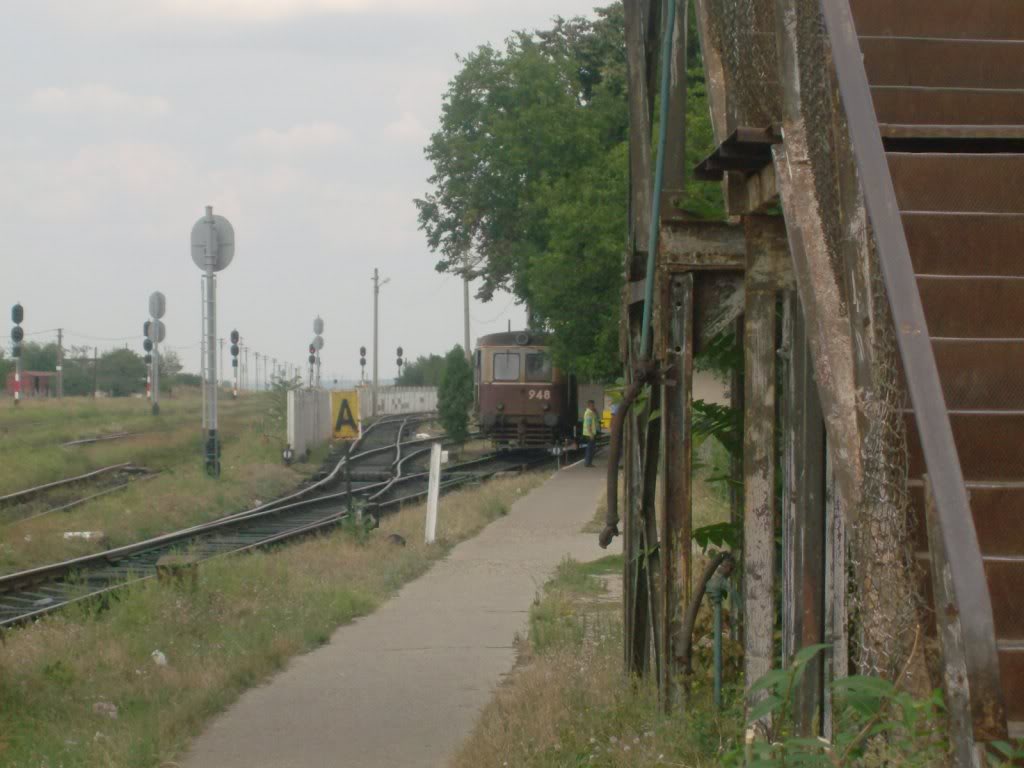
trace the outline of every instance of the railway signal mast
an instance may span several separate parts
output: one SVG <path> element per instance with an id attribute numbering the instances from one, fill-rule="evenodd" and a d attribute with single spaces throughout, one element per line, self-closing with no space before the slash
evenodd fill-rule
<path id="1" fill-rule="evenodd" d="M 366 357 L 366 353 L 367 351 L 365 346 L 361 346 L 359 351 L 360 357 L 360 364 L 361 368 L 360 381 L 361 383 L 365 383 L 365 367 L 367 362 Z"/>
<path id="2" fill-rule="evenodd" d="M 240 339 L 240 335 L 237 330 L 233 330 L 230 335 L 231 345 L 230 350 L 232 357 L 233 381 L 233 388 L 232 393 L 233 399 L 237 399 L 239 391 L 239 355 L 240 349 L 239 345 Z"/>
<path id="3" fill-rule="evenodd" d="M 400 345 L 396 350 L 397 356 L 396 362 L 398 370 L 398 379 L 396 379 L 396 386 L 401 379 L 402 373 L 402 367 L 404 363 L 403 354 L 403 349 Z"/>
<path id="4" fill-rule="evenodd" d="M 216 380 L 217 363 L 216 330 L 216 273 L 226 268 L 234 259 L 234 229 L 225 217 L 213 214 L 212 206 L 207 206 L 203 217 L 194 224 L 191 234 L 191 253 L 193 261 L 204 273 L 204 290 L 203 323 L 207 355 L 206 366 L 208 374 L 204 383 L 207 394 L 205 408 L 207 433 L 205 447 L 206 471 L 210 476 L 220 477 L 220 448 L 217 430 L 217 402 L 218 388 Z"/>
<path id="5" fill-rule="evenodd" d="M 324 328 L 324 320 L 319 316 L 314 319 L 313 327 L 315 335 L 312 346 L 315 350 L 316 387 L 320 388 L 321 370 L 321 358 L 320 353 L 324 345 L 324 340 L 322 335 Z"/>
<path id="6" fill-rule="evenodd" d="M 159 344 L 164 341 L 166 333 L 165 326 L 161 319 L 165 315 L 166 307 L 166 297 L 158 291 L 151 294 L 149 298 L 149 309 L 151 320 L 148 324 L 147 340 L 152 343 L 152 356 L 151 360 L 152 374 L 152 412 L 154 416 L 159 415 Z"/>
<path id="7" fill-rule="evenodd" d="M 11 317 L 14 324 L 11 332 L 12 346 L 12 355 L 15 359 L 14 402 L 15 406 L 19 405 L 21 392 L 22 358 L 22 343 L 24 336 L 24 332 L 21 324 L 24 318 L 24 312 L 23 307 L 19 302 L 12 306 Z"/>
<path id="8" fill-rule="evenodd" d="M 372 393 L 373 399 L 371 412 L 373 417 L 377 417 L 378 407 L 378 363 L 379 357 L 378 334 L 378 319 L 379 315 L 378 311 L 380 287 L 389 282 L 390 278 L 380 279 L 379 272 L 375 267 L 373 277 L 374 291 L 373 334 L 373 372 Z"/>

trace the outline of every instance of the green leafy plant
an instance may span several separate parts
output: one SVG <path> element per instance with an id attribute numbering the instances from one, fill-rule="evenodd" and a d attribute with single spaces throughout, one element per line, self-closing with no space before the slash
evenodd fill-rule
<path id="1" fill-rule="evenodd" d="M 786 766 L 818 766 L 832 768 L 851 766 L 899 766 L 914 768 L 943 764 L 947 749 L 942 722 L 943 703 L 940 691 L 922 699 L 900 690 L 890 681 L 876 677 L 857 675 L 834 681 L 830 687 L 833 696 L 834 722 L 832 741 L 798 734 L 793 717 L 796 694 L 812 659 L 830 646 L 819 644 L 801 649 L 787 668 L 772 670 L 751 686 L 750 692 L 764 694 L 748 713 L 748 722 L 770 722 L 766 739 L 756 739 L 734 749 L 725 757 L 725 764 L 750 768 L 782 768 Z"/>

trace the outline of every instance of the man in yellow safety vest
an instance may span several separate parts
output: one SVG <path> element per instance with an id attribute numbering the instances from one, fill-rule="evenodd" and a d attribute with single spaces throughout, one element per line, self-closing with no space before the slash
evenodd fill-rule
<path id="1" fill-rule="evenodd" d="M 585 451 L 584 466 L 589 467 L 593 467 L 593 459 L 597 429 L 597 416 L 595 408 L 595 402 L 592 400 L 588 400 L 586 409 L 583 418 L 583 427 L 582 432 L 585 442 Z"/>

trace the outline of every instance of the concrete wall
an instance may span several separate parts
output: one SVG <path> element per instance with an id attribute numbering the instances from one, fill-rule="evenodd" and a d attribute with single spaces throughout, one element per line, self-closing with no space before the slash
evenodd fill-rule
<path id="1" fill-rule="evenodd" d="M 326 390 L 292 390 L 288 392 L 287 413 L 287 439 L 297 457 L 327 442 L 332 435 L 330 392 Z"/>
<path id="2" fill-rule="evenodd" d="M 397 387 L 378 387 L 378 415 L 388 415 L 437 411 L 437 387 Z M 372 389 L 366 385 L 358 388 L 360 399 L 360 416 L 364 419 L 369 417 L 372 413 Z"/>

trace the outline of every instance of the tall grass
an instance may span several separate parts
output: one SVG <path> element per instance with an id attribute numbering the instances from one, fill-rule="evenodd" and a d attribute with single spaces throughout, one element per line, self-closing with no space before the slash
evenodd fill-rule
<path id="1" fill-rule="evenodd" d="M 600 766 L 606 768 L 642 768 L 648 766 L 685 766 L 695 768 L 720 765 L 719 759 L 730 738 L 742 732 L 739 708 L 731 708 L 721 715 L 712 710 L 707 689 L 697 691 L 688 713 L 669 716 L 660 713 L 655 688 L 646 681 L 628 681 L 623 678 L 621 597 L 604 594 L 607 584 L 617 581 L 623 564 L 619 556 L 584 565 L 571 561 L 564 562 L 531 607 L 529 636 L 521 645 L 522 664 L 485 710 L 474 731 L 454 762 L 455 768 L 475 768 L 479 766 L 515 766 L 519 768 L 562 768 L 566 766 Z"/>
<path id="2" fill-rule="evenodd" d="M 185 398 L 164 402 L 160 417 L 151 417 L 143 400 L 92 400 L 81 398 L 26 403 L 22 406 L 0 408 L 0 494 L 125 462 L 132 462 L 160 473 L 157 477 L 65 511 L 22 520 L 0 519 L 0 573 L 10 572 L 144 539 L 249 507 L 292 488 L 312 471 L 313 465 L 282 466 L 280 459 L 284 425 L 269 414 L 269 398 L 254 394 L 235 401 L 224 401 L 219 425 L 223 441 L 223 474 L 219 480 L 208 478 L 203 470 L 199 397 Z M 74 447 L 62 447 L 60 443 L 87 435 L 107 434 L 124 431 L 144 433 L 119 440 Z M 67 531 L 102 531 L 104 540 L 65 540 L 62 535 Z"/>
<path id="3" fill-rule="evenodd" d="M 423 544 L 424 507 L 410 507 L 383 522 L 382 530 L 360 538 L 341 530 L 273 551 L 220 559 L 202 565 L 196 588 L 152 581 L 121 594 L 100 612 L 93 606 L 65 612 L 8 634 L 0 649 L 0 765 L 13 768 L 114 766 L 148 768 L 173 758 L 212 715 L 226 707 L 245 689 L 265 679 L 293 656 L 326 641 L 337 626 L 371 611 L 404 583 L 420 574 L 456 542 L 471 535 L 495 518 L 497 511 L 544 479 L 539 475 L 498 479 L 481 487 L 457 492 L 442 501 L 438 544 Z M 407 546 L 396 546 L 385 539 L 390 532 L 404 536 Z M 166 667 L 153 662 L 153 651 L 165 654 Z"/>

